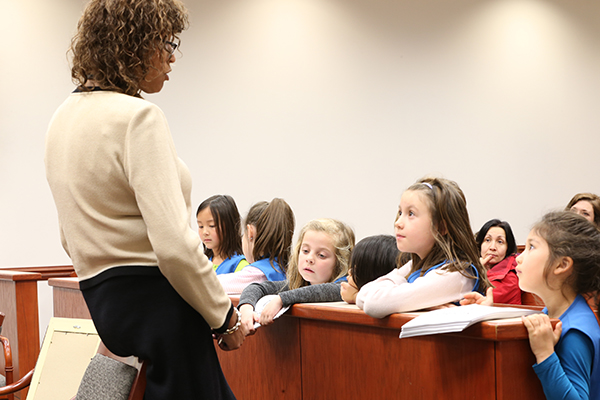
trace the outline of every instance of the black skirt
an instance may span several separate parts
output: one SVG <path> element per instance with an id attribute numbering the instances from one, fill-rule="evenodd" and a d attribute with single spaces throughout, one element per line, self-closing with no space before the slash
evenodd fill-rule
<path id="1" fill-rule="evenodd" d="M 157 267 L 115 267 L 91 279 L 80 282 L 82 292 L 99 335 L 106 347 L 116 355 L 124 357 L 133 355 L 147 362 L 147 382 L 145 400 L 186 399 L 235 399 L 222 372 L 213 342 L 211 328 L 199 313 L 188 304 L 174 289 Z"/>

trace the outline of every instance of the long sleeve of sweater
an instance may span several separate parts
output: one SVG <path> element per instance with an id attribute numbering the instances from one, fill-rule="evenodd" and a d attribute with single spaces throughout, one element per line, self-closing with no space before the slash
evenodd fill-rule
<path id="1" fill-rule="evenodd" d="M 85 282 L 112 268 L 135 266 L 158 268 L 180 295 L 203 316 L 212 328 L 222 328 L 232 304 L 219 282 L 211 264 L 204 254 L 198 234 L 191 227 L 191 176 L 186 166 L 178 157 L 165 116 L 157 106 L 143 99 L 108 91 L 71 94 L 54 115 L 47 132 L 45 160 L 47 177 L 57 208 L 63 246 L 71 258 L 79 279 Z"/>
<path id="2" fill-rule="evenodd" d="M 177 156 L 166 121 L 158 107 L 150 107 L 146 113 L 141 113 L 130 125 L 131 132 L 127 135 L 124 165 L 130 186 L 133 188 L 137 202 L 148 231 L 148 237 L 156 255 L 160 270 L 179 294 L 205 318 L 212 328 L 218 328 L 223 325 L 230 306 L 230 302 L 218 280 L 211 263 L 203 253 L 197 232 L 192 230 L 189 222 L 190 211 L 186 197 L 181 190 L 183 176 L 182 171 L 189 173 Z"/>
<path id="3" fill-rule="evenodd" d="M 244 289 L 241 294 L 239 302 L 238 307 L 240 307 L 244 304 L 249 304 L 255 307 L 257 302 L 263 297 L 267 295 L 273 294 L 277 294 L 283 290 L 289 290 L 287 285 L 287 281 L 266 281 L 264 282 L 251 284 Z"/>
<path id="4" fill-rule="evenodd" d="M 389 273 L 363 286 L 358 293 L 356 301 L 357 306 L 365 311 L 369 315 L 380 319 L 393 313 L 408 312 L 456 301 L 472 290 L 474 285 L 474 280 L 466 277 L 458 272 L 451 272 L 440 269 L 432 271 L 410 283 L 406 280 L 412 264 L 409 262 L 399 269 L 395 269 Z"/>
<path id="5" fill-rule="evenodd" d="M 253 308 L 261 297 L 271 294 L 278 294 L 282 300 L 283 306 L 289 306 L 297 303 L 342 301 L 339 283 L 326 283 L 322 284 L 305 286 L 291 291 L 286 281 L 281 281 L 275 282 L 267 281 L 261 283 L 253 284 L 244 289 L 240 298 L 239 305 L 246 304 L 251 304 Z"/>

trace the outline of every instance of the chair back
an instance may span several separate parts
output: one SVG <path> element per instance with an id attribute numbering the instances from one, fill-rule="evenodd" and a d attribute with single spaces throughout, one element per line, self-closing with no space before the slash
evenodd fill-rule
<path id="1" fill-rule="evenodd" d="M 133 383 L 138 373 L 138 369 L 134 367 L 99 353 L 92 358 L 85 372 L 76 395 L 76 400 L 98 400 L 102 399 L 121 400 L 127 400 L 131 391 Z"/>

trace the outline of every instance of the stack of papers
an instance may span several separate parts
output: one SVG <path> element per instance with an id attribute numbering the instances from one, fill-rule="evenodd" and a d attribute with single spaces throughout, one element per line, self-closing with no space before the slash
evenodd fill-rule
<path id="1" fill-rule="evenodd" d="M 263 297 L 257 302 L 257 303 L 255 307 L 255 312 L 260 315 L 265 306 L 278 295 L 267 295 Z M 290 308 L 290 306 L 285 306 L 274 316 L 273 320 L 274 319 L 278 318 Z M 255 329 L 261 326 L 261 324 L 257 322 L 253 325 Z"/>
<path id="2" fill-rule="evenodd" d="M 418 316 L 404 325 L 403 326 L 400 334 L 400 338 L 452 332 L 459 332 L 478 322 L 497 319 L 514 318 L 532 314 L 539 313 L 539 311 L 512 307 L 502 307 L 486 306 L 475 304 L 470 305 L 454 307 L 430 311 Z"/>

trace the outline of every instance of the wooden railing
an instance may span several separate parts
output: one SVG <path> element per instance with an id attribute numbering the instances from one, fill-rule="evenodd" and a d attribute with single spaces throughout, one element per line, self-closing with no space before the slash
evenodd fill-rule
<path id="1" fill-rule="evenodd" d="M 21 372 L 25 373 L 34 367 L 40 350 L 40 333 L 38 303 L 38 282 L 55 277 L 71 277 L 76 276 L 73 267 L 69 265 L 57 266 L 11 267 L 0 268 L 0 310 L 6 314 L 2 334 L 10 340 L 13 355 L 14 375 L 16 380 L 21 377 Z"/>
<path id="2" fill-rule="evenodd" d="M 298 400 L 320 398 L 439 398 L 441 392 L 445 399 L 464 399 L 467 394 L 482 400 L 503 400 L 522 398 L 535 400 L 544 398 L 541 386 L 531 366 L 536 362 L 530 350 L 527 332 L 521 320 L 491 321 L 477 324 L 458 334 L 435 335 L 399 340 L 398 335 L 403 324 L 414 318 L 415 314 L 396 314 L 383 319 L 374 319 L 355 307 L 341 304 L 297 304 L 271 326 L 259 328 L 254 336 L 249 336 L 239 350 L 229 352 L 217 351 L 223 371 L 234 393 L 247 400 L 271 398 L 281 398 Z M 48 282 L 54 289 L 55 310 L 60 310 L 64 317 L 82 318 L 85 304 L 74 279 L 52 279 Z M 237 305 L 237 298 L 232 297 L 232 301 Z"/>
<path id="3" fill-rule="evenodd" d="M 47 280 L 51 278 L 60 277 L 75 277 L 77 276 L 72 265 L 61 265 L 57 266 L 42 266 L 20 267 L 0 267 L 0 271 L 13 271 L 24 272 L 39 273 L 41 276 L 41 280 Z"/>
<path id="4" fill-rule="evenodd" d="M 397 339 L 402 325 L 415 316 L 407 314 L 395 314 L 385 319 L 373 319 L 360 310 L 342 306 L 305 304 L 295 306 L 272 326 L 260 328 L 254 336 L 248 338 L 240 350 L 232 352 L 223 352 L 217 349 L 223 370 L 233 390 L 248 399 L 285 397 L 294 399 L 313 398 L 324 391 L 329 395 L 344 393 L 351 397 L 357 389 L 361 396 L 377 395 L 381 398 L 401 393 L 407 398 L 422 392 L 431 394 L 430 379 L 420 380 L 435 372 L 436 379 L 452 382 L 468 381 L 485 399 L 501 400 L 515 398 L 522 394 L 531 399 L 543 399 L 541 387 L 531 367 L 535 360 L 530 350 L 526 330 L 520 321 L 490 321 L 475 325 L 461 333 L 450 335 L 435 335 L 421 338 Z M 56 273 L 70 276 L 69 267 L 51 271 L 38 268 L 27 271 L 0 270 L 0 308 L 8 314 L 4 325 L 6 334 L 14 324 L 22 371 L 26 371 L 34 365 L 39 348 L 37 313 L 37 281 Z M 50 278 L 47 283 L 53 287 L 54 317 L 90 318 L 76 278 Z M 356 375 L 356 369 L 373 378 L 373 385 L 350 390 L 356 382 L 347 378 Z M 446 387 L 448 399 L 463 398 L 465 385 Z M 411 387 L 397 383 L 399 376 L 411 378 Z M 244 374 L 239 374 L 239 365 L 251 365 Z M 382 389 L 381 382 L 397 382 Z M 537 299 L 530 297 L 529 303 L 537 304 Z"/>

